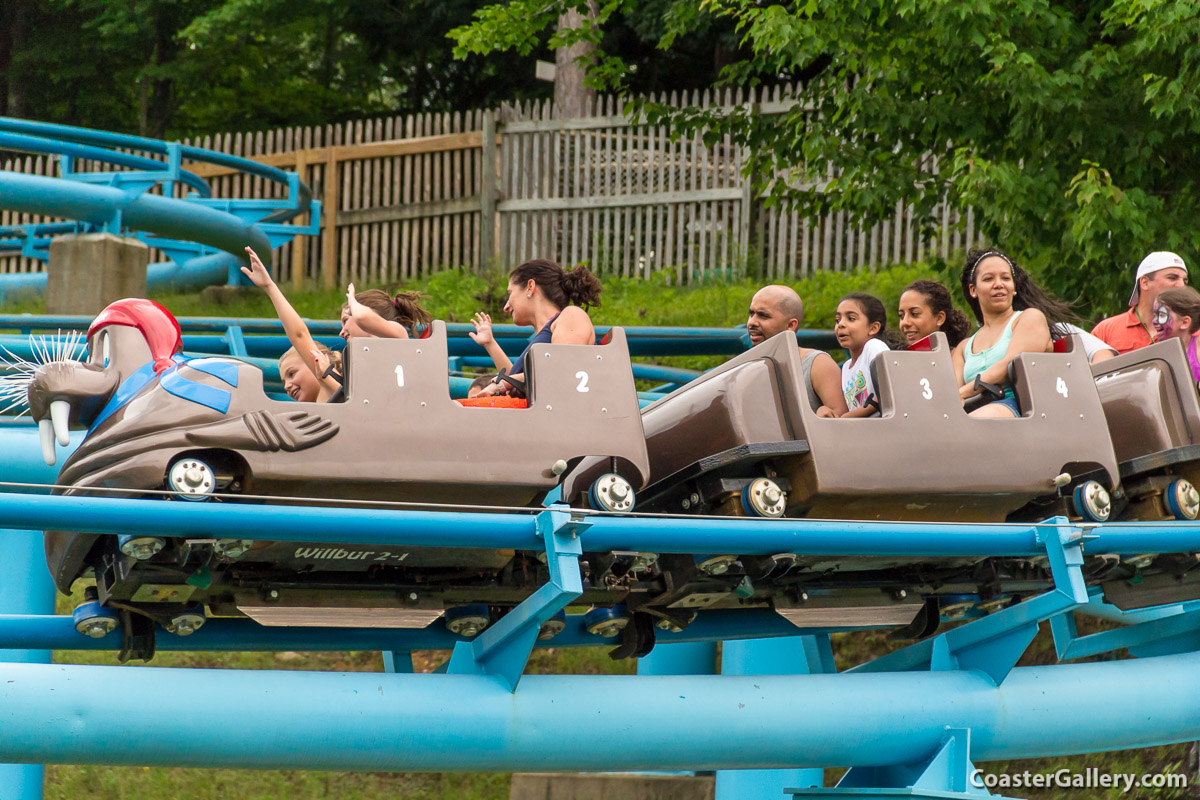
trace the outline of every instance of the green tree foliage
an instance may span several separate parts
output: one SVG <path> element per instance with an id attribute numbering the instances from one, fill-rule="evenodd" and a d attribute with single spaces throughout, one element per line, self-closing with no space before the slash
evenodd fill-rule
<path id="1" fill-rule="evenodd" d="M 534 79 L 534 58 L 555 59 L 548 37 L 533 37 L 522 50 L 456 58 L 446 32 L 467 24 L 487 0 L 85 0 L 0 0 L 0 114 L 169 138 L 288 125 L 327 124 L 376 114 L 458 110 L 499 106 L 502 102 L 552 96 L 552 86 Z M 665 30 L 670 0 L 653 0 L 607 20 L 603 46 L 625 59 L 637 90 L 688 89 L 709 85 L 738 45 L 731 21 L 683 36 L 670 54 L 654 49 Z"/>
<path id="2" fill-rule="evenodd" d="M 915 205 L 918 220 L 933 228 L 942 195 L 958 207 L 973 206 L 984 234 L 1029 265 L 1064 298 L 1079 301 L 1083 314 L 1117 310 L 1132 278 L 1131 268 L 1151 249 L 1172 249 L 1196 263 L 1200 257 L 1199 172 L 1200 5 L 1192 0 L 851 0 L 768 4 L 752 0 L 669 0 L 659 13 L 658 46 L 669 51 L 682 38 L 723 23 L 735 26 L 740 48 L 720 72 L 723 82 L 740 85 L 801 80 L 791 112 L 767 116 L 746 110 L 674 109 L 642 103 L 629 108 L 684 133 L 702 129 L 714 140 L 728 133 L 755 153 L 750 167 L 772 197 L 816 214 L 843 209 L 859 220 L 888 217 L 899 199 Z M 525 47 L 571 0 L 513 0 L 482 10 L 473 24 L 452 32 L 461 54 Z M 592 60 L 592 78 L 600 87 L 617 88 L 631 84 L 630 66 L 619 53 L 607 52 Z M 602 2 L 594 27 L 574 33 L 601 43 L 607 20 L 632 15 L 647 4 L 636 0 Z"/>

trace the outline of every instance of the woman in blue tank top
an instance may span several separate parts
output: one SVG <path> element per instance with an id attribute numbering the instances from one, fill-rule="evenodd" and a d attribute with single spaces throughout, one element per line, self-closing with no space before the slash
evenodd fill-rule
<path id="1" fill-rule="evenodd" d="M 982 327 L 953 349 L 953 359 L 960 386 L 960 396 L 964 402 L 982 392 L 981 383 L 1002 385 L 1005 397 L 970 412 L 975 417 L 1008 418 L 1020 416 L 1021 411 L 1008 377 L 1008 364 L 1021 352 L 1050 352 L 1052 347 L 1049 325 L 1070 320 L 1073 316 L 1069 306 L 1053 298 L 1038 286 L 1026 272 L 998 249 L 970 251 L 961 278 L 964 296 Z"/>
<path id="2" fill-rule="evenodd" d="M 504 310 L 512 315 L 515 325 L 533 325 L 536 334 L 516 361 L 511 361 L 496 342 L 492 333 L 490 316 L 482 312 L 477 313 L 472 320 L 476 330 L 471 335 L 472 339 L 487 350 L 498 370 L 518 381 L 524 381 L 524 360 L 532 345 L 539 342 L 562 344 L 594 344 L 596 336 L 586 307 L 599 304 L 601 283 L 586 267 L 578 266 L 571 270 L 564 270 L 556 263 L 542 259 L 534 259 L 511 271 L 507 289 L 508 297 Z M 508 381 L 498 380 L 481 392 L 481 396 L 510 393 L 514 387 Z"/>

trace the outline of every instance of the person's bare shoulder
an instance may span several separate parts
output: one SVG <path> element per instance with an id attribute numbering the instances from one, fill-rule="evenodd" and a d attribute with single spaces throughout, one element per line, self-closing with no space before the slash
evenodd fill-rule
<path id="1" fill-rule="evenodd" d="M 1018 319 L 1014 327 L 1019 326 L 1023 326 L 1027 328 L 1031 326 L 1036 326 L 1040 325 L 1048 328 L 1048 322 L 1044 313 L 1040 309 L 1030 308 L 1025 310 Z"/>
<path id="2" fill-rule="evenodd" d="M 561 310 L 555 323 L 564 322 L 574 325 L 580 324 L 585 322 L 590 324 L 590 317 L 584 309 L 578 306 L 570 305 Z"/>
<path id="3" fill-rule="evenodd" d="M 840 375 L 841 368 L 833 358 L 826 352 L 820 350 L 812 363 L 811 369 L 815 371 L 827 371 L 832 369 Z"/>

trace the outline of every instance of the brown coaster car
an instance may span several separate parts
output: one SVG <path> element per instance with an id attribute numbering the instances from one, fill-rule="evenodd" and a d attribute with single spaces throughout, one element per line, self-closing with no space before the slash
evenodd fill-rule
<path id="1" fill-rule="evenodd" d="M 794 335 L 785 332 L 735 358 L 642 410 L 652 471 L 648 487 L 639 494 L 639 510 L 670 513 L 869 520 L 944 521 L 1040 520 L 1068 512 L 1102 520 L 1110 508 L 1109 492 L 1118 489 L 1117 464 L 1086 358 L 1073 340 L 1064 353 L 1020 355 L 1011 372 L 1024 415 L 1017 419 L 975 419 L 964 412 L 945 335 L 934 334 L 928 350 L 881 353 L 872 365 L 882 413 L 863 419 L 820 419 L 810 406 Z M 941 619 L 984 613 L 1046 588 L 1049 576 L 1041 562 L 1018 559 L 811 556 L 799 552 L 764 555 L 714 553 L 660 558 L 666 591 L 648 601 L 649 610 L 683 617 L 699 608 L 717 609 L 769 603 L 778 613 L 800 624 L 813 619 L 869 619 L 880 625 L 908 623 L 902 635 L 927 636 Z M 571 479 L 586 482 L 605 467 L 586 463 Z M 1113 565 L 1090 558 L 1084 567 L 1090 578 Z"/>
<path id="2" fill-rule="evenodd" d="M 869 419 L 820 419 L 809 405 L 794 336 L 782 333 L 642 410 L 651 464 L 650 484 L 638 501 L 642 510 L 800 516 L 825 519 L 987 521 L 1050 516 L 1061 511 L 1063 495 L 1080 484 L 1076 476 L 1093 475 L 1099 488 L 1110 492 L 1119 485 L 1115 454 L 1102 423 L 1103 412 L 1082 350 L 1049 354 L 1022 354 L 1013 361 L 1014 385 L 1024 414 L 1020 419 L 972 419 L 962 409 L 948 344 L 939 332 L 927 352 L 897 351 L 879 355 L 873 364 L 882 413 Z M 1105 517 L 1104 503 L 1079 510 L 1093 518 Z"/>
<path id="3" fill-rule="evenodd" d="M 1200 482 L 1200 402 L 1183 349 L 1177 340 L 1173 339 L 1127 353 L 1093 365 L 1092 370 L 1105 413 L 1128 503 L 1119 518 L 1148 520 L 1169 518 L 1196 519 L 1200 511 L 1200 498 L 1194 486 Z"/>
<path id="4" fill-rule="evenodd" d="M 537 344 L 527 358 L 529 409 L 464 408 L 449 397 L 445 324 L 435 321 L 428 339 L 355 339 L 345 348 L 346 401 L 332 404 L 278 402 L 265 396 L 261 370 L 231 359 L 182 359 L 178 325 L 166 310 L 148 301 L 121 301 L 100 314 L 89 332 L 89 361 L 44 364 L 30 384 L 30 405 L 52 459 L 54 433 L 64 440 L 67 423 L 89 426 L 89 434 L 60 470 L 61 494 L 101 494 L 91 489 L 166 490 L 170 499 L 201 501 L 211 496 L 262 495 L 313 502 L 341 499 L 528 506 L 559 486 L 562 475 L 585 456 L 601 456 L 640 488 L 649 466 L 624 331 L 614 328 L 610 344 L 591 347 Z M 295 603 L 264 603 L 257 590 L 264 582 L 304 589 L 310 624 L 357 624 L 369 606 L 377 625 L 412 625 L 413 608 L 400 608 L 390 624 L 375 597 L 335 601 L 341 615 L 313 596 L 326 583 L 352 593 L 356 581 L 369 582 L 374 594 L 395 596 L 416 569 L 455 567 L 467 582 L 491 581 L 515 557 L 512 551 L 306 545 L 221 539 L 192 542 L 151 537 L 114 537 L 67 531 L 46 531 L 47 564 L 64 593 L 89 567 L 95 573 L 100 601 L 109 607 L 130 608 L 171 625 L 181 608 L 199 603 L 253 616 L 268 624 L 296 624 Z M 592 486 L 577 485 L 562 499 L 580 504 Z"/>
<path id="5" fill-rule="evenodd" d="M 1200 495 L 1195 487 L 1200 481 L 1200 403 L 1186 358 L 1179 341 L 1174 339 L 1130 352 L 1099 363 L 1092 367 L 1119 463 L 1126 504 L 1117 510 L 1119 519 L 1159 520 L 1166 519 L 1195 520 L 1200 514 Z M 1200 577 L 1195 573 L 1196 558 L 1182 555 L 1135 554 L 1127 556 L 1104 584 L 1106 599 L 1119 607 L 1129 609 L 1200 599 Z"/>

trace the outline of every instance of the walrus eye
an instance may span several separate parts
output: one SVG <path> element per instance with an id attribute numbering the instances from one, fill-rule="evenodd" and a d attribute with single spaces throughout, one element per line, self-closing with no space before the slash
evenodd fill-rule
<path id="1" fill-rule="evenodd" d="M 107 332 L 101 334 L 102 345 L 103 367 L 107 368 L 110 360 L 110 341 Z"/>

